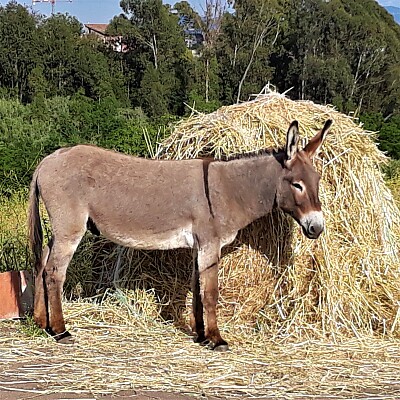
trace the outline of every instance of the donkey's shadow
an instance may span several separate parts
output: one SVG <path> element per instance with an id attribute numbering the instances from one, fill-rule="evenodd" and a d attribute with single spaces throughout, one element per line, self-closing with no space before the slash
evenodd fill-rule
<path id="1" fill-rule="evenodd" d="M 98 296 L 107 291 L 111 292 L 116 289 L 127 290 L 141 290 L 155 297 L 158 307 L 160 316 L 163 320 L 172 322 L 178 327 L 186 330 L 187 324 L 187 309 L 188 295 L 191 291 L 191 279 L 193 264 L 193 251 L 185 249 L 166 251 L 144 251 L 124 248 L 102 238 L 88 234 L 81 243 L 68 270 L 64 291 L 67 298 L 88 297 Z M 269 215 L 258 220 L 239 232 L 234 242 L 222 249 L 221 265 L 225 264 L 223 258 L 235 252 L 258 251 L 268 262 L 271 266 L 271 270 L 267 276 L 275 282 L 269 282 L 268 286 L 275 285 L 284 271 L 292 255 L 292 221 L 277 210 Z M 240 271 L 241 266 L 237 264 L 236 268 Z M 222 281 L 219 287 L 223 287 Z"/>

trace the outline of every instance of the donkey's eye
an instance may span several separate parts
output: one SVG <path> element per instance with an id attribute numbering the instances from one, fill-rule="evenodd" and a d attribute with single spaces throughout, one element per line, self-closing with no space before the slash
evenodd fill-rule
<path id="1" fill-rule="evenodd" d="M 303 191 L 303 187 L 300 183 L 296 182 L 293 182 L 292 185 L 295 189 L 301 192 Z"/>

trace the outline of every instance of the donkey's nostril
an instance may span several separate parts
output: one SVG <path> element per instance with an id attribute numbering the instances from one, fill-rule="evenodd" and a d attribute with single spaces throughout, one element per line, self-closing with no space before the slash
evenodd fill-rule
<path id="1" fill-rule="evenodd" d="M 312 238 L 318 238 L 324 229 L 324 224 L 314 223 L 315 224 L 310 224 L 309 229 L 309 233 Z"/>
<path id="2" fill-rule="evenodd" d="M 300 221 L 300 225 L 302 226 L 304 234 L 309 238 L 312 239 L 317 239 L 323 231 L 324 229 L 324 222 L 322 214 L 322 212 L 312 212 L 307 215 L 301 220 Z"/>
<path id="3" fill-rule="evenodd" d="M 320 224 L 316 222 L 312 223 L 310 223 L 307 230 L 307 236 L 310 238 L 315 239 L 319 237 L 319 236 L 322 232 L 324 228 L 323 224 Z"/>

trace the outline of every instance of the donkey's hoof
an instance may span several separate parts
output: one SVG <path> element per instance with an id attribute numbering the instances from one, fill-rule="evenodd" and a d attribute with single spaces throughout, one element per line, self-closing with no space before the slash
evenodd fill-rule
<path id="1" fill-rule="evenodd" d="M 64 337 L 55 341 L 57 341 L 57 343 L 65 345 L 68 344 L 74 344 L 75 342 L 75 338 L 72 336 L 67 336 L 69 337 Z"/>
<path id="2" fill-rule="evenodd" d="M 211 342 L 208 345 L 209 349 L 214 350 L 212 351 L 223 352 L 229 351 L 229 345 L 225 342 L 226 343 L 215 344 Z"/>
<path id="3" fill-rule="evenodd" d="M 205 345 L 209 343 L 208 339 L 203 335 L 197 335 L 197 334 L 193 337 L 193 341 L 196 343 L 199 343 L 201 345 Z"/>
<path id="4" fill-rule="evenodd" d="M 215 351 L 220 352 L 226 352 L 230 350 L 228 344 L 224 344 L 216 346 L 212 349 Z"/>
<path id="5" fill-rule="evenodd" d="M 206 347 L 204 346 L 209 346 L 211 342 L 209 341 L 211 340 L 209 340 L 205 338 L 206 339 L 202 339 L 204 340 L 198 342 L 200 345 Z"/>
<path id="6" fill-rule="evenodd" d="M 73 344 L 74 342 L 74 337 L 67 331 L 57 335 L 54 335 L 54 339 L 55 339 L 57 343 L 64 344 Z"/>

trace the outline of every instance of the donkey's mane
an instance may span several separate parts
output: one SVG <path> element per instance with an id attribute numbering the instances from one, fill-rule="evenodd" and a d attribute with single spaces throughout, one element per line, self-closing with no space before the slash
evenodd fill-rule
<path id="1" fill-rule="evenodd" d="M 280 161 L 282 156 L 285 151 L 284 147 L 274 148 L 271 147 L 242 153 L 231 154 L 231 155 L 222 154 L 220 158 L 216 158 L 215 155 L 209 154 L 201 155 L 196 158 L 206 160 L 209 162 L 226 162 L 244 159 L 247 159 L 263 157 L 277 157 Z M 62 153 L 76 147 L 76 145 L 72 145 L 59 148 L 58 152 Z M 77 146 L 91 147 L 95 149 L 100 147 L 89 143 L 84 143 Z M 180 161 L 177 159 L 170 159 L 158 158 L 157 161 Z M 114 149 L 102 148 L 101 149 L 110 153 L 117 153 Z M 128 157 L 138 157 L 131 154 L 123 153 L 119 153 L 120 155 Z M 147 159 L 152 159 L 147 157 L 141 157 Z"/>
<path id="2" fill-rule="evenodd" d="M 282 153 L 284 150 L 284 148 L 280 148 L 276 149 L 272 148 L 268 148 L 266 149 L 261 149 L 253 151 L 242 153 L 235 154 L 231 155 L 224 155 L 219 159 L 215 159 L 215 161 L 226 161 L 224 162 L 243 159 L 262 157 L 265 156 L 275 156 Z"/>

